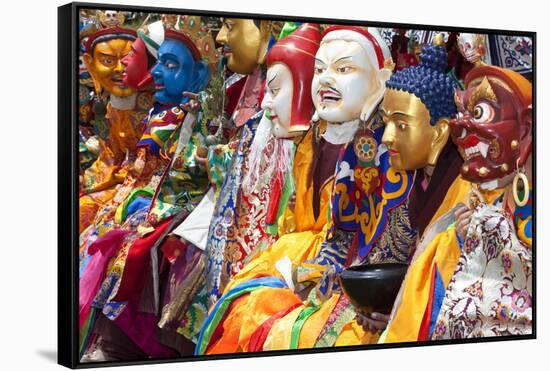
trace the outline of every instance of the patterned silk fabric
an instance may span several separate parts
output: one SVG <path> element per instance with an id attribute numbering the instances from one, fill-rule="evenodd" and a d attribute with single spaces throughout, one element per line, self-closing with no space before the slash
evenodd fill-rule
<path id="1" fill-rule="evenodd" d="M 227 251 L 234 251 L 238 243 L 237 238 L 239 218 L 237 213 L 239 200 L 239 190 L 245 168 L 245 160 L 263 112 L 260 112 L 249 119 L 247 123 L 241 127 L 239 141 L 232 160 L 230 168 L 225 177 L 217 199 L 214 214 L 211 220 L 206 251 L 208 259 L 207 268 L 207 288 L 210 304 L 214 303 L 222 294 L 224 283 L 229 280 L 231 272 L 231 263 L 227 255 Z"/>
<path id="2" fill-rule="evenodd" d="M 380 148 L 383 126 L 374 122 L 375 131 L 363 130 L 363 134 L 356 135 L 354 143 L 348 144 L 343 155 L 339 160 L 332 201 L 332 210 L 335 227 L 350 231 L 358 231 L 357 261 L 365 259 L 386 228 L 388 220 L 389 211 L 406 202 L 414 182 L 414 173 L 405 171 L 397 171 L 389 165 L 389 154 L 384 147 Z M 415 236 L 415 232 L 409 228 L 402 229 L 403 237 L 409 240 Z"/>
<path id="3" fill-rule="evenodd" d="M 195 118 L 189 114 L 184 120 L 181 126 L 178 139 L 173 144 L 169 153 L 171 160 L 170 165 L 163 174 L 155 195 L 151 209 L 148 216 L 149 223 L 154 225 L 171 216 L 183 210 L 190 212 L 196 207 L 208 190 L 209 182 L 206 170 L 196 162 L 195 157 L 197 149 L 205 144 L 206 129 L 195 123 Z"/>
<path id="4" fill-rule="evenodd" d="M 297 222 L 303 226 L 296 229 L 304 231 L 284 235 L 274 244 L 257 256 L 238 273 L 226 288 L 226 294 L 260 276 L 285 276 L 286 282 L 293 281 L 294 289 L 289 291 L 289 286 L 278 288 L 259 286 L 250 294 L 233 303 L 226 320 L 219 324 L 219 338 L 209 339 L 209 335 L 203 336 L 197 350 L 199 354 L 210 354 L 239 351 L 247 351 L 250 342 L 264 350 L 275 349 L 291 349 L 318 346 L 331 346 L 336 343 L 341 332 L 355 317 L 356 311 L 346 298 L 341 295 L 336 278 L 349 262 L 350 248 L 355 235 L 360 233 L 356 219 L 347 223 L 349 230 L 339 229 L 338 219 L 331 233 L 326 237 L 330 222 L 322 217 L 323 223 L 313 222 L 311 185 L 307 185 L 307 171 L 312 163 L 311 147 L 313 131 L 310 131 L 299 145 L 294 163 L 294 173 L 297 184 L 296 211 L 305 206 L 304 212 L 296 212 Z M 387 213 L 382 219 L 384 224 L 388 223 L 397 228 L 392 235 L 382 227 L 379 233 L 371 234 L 370 248 L 366 257 L 374 262 L 391 261 L 407 262 L 415 235 L 409 224 L 405 201 L 412 184 L 412 174 L 404 174 L 406 179 L 393 173 L 388 177 L 393 177 L 386 188 L 380 191 L 380 196 L 386 196 L 391 182 L 401 197 L 395 197 L 397 201 L 380 212 Z M 334 215 L 338 210 L 329 213 L 330 191 L 335 188 L 330 180 L 325 187 L 325 198 L 321 197 L 322 202 L 320 215 Z M 263 330 L 268 332 L 263 345 L 259 345 L 253 336 L 265 320 L 269 320 L 273 316 L 281 316 L 272 320 L 269 327 L 263 326 Z M 270 298 L 288 302 L 288 306 L 276 310 L 258 298 Z M 346 165 L 352 164 L 360 170 L 364 164 L 360 164 L 350 144 Z M 283 257 L 291 263 L 291 277 L 286 276 L 278 266 Z M 290 307 L 300 302 L 305 295 L 307 299 L 304 304 L 290 311 Z M 360 185 L 354 185 L 353 191 L 367 193 Z M 308 225 L 314 231 L 304 230 L 305 219 L 310 221 Z M 331 202 L 335 208 L 348 203 Z M 354 218 L 358 211 L 355 207 L 350 213 Z M 238 347 L 234 347 L 234 337 L 238 337 Z M 220 316 L 214 308 L 210 315 Z M 373 218 L 374 230 L 379 219 Z M 387 204 L 379 201 L 380 206 Z M 277 314 L 283 310 L 286 314 Z M 346 196 L 339 194 L 340 199 Z"/>
<path id="5" fill-rule="evenodd" d="M 453 339 L 494 336 L 532 334 L 532 255 L 531 246 L 520 240 L 516 226 L 511 217 L 498 206 L 482 204 L 476 208 L 464 241 L 458 265 L 447 289 L 433 332 L 433 339 Z M 521 215 L 525 219 L 528 209 L 522 208 Z"/>
<path id="6" fill-rule="evenodd" d="M 159 107 L 151 113 L 151 127 L 147 131 L 156 135 L 146 134 L 139 146 L 147 149 L 144 159 L 145 163 L 141 173 L 129 175 L 111 203 L 95 217 L 98 223 L 93 229 L 97 229 L 97 235 L 102 236 L 118 225 L 126 234 L 123 240 L 116 243 L 113 262 L 108 266 L 96 267 L 104 270 L 99 288 L 92 303 L 84 303 L 100 310 L 109 320 L 116 321 L 119 327 L 147 353 L 154 356 L 163 356 L 166 349 L 152 338 L 157 320 L 154 315 L 138 310 L 139 302 L 135 302 L 143 288 L 147 275 L 152 252 L 156 250 L 173 227 L 179 223 L 194 207 L 205 193 L 208 186 L 206 171 L 195 164 L 194 155 L 197 147 L 204 140 L 203 129 L 195 127 L 195 120 L 178 107 Z M 85 245 L 81 257 L 84 262 L 94 258 L 88 258 Z M 92 274 L 85 269 L 91 265 L 84 263 L 81 275 Z M 140 336 L 140 331 L 146 331 L 149 336 Z M 95 236 L 94 231 L 86 231 L 87 235 Z M 153 162 L 152 171 L 147 170 Z M 139 186 L 145 187 L 141 190 L 135 188 Z M 138 204 L 137 210 L 132 204 Z"/>

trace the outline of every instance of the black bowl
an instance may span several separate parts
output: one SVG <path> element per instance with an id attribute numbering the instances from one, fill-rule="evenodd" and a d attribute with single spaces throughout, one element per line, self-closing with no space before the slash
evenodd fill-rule
<path id="1" fill-rule="evenodd" d="M 352 266 L 344 270 L 340 276 L 340 282 L 344 293 L 353 305 L 365 313 L 369 314 L 375 312 L 386 314 L 390 313 L 399 290 L 408 268 L 408 264 L 396 263 L 386 263 L 384 264 L 373 264 Z"/>

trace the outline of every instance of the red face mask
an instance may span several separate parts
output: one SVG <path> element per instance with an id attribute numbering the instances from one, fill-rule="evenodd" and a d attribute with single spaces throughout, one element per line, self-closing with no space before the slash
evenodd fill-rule
<path id="1" fill-rule="evenodd" d="M 153 82 L 152 81 L 152 77 L 150 73 L 147 52 L 145 44 L 141 38 L 137 38 L 132 45 L 132 49 L 130 53 L 122 59 L 121 63 L 126 67 L 123 76 L 123 83 L 135 89 L 141 89 Z"/>
<path id="2" fill-rule="evenodd" d="M 531 151 L 532 144 L 531 123 L 531 106 L 526 104 L 515 91 L 503 81 L 495 77 L 487 76 L 476 79 L 469 84 L 466 91 L 456 93 L 456 100 L 458 111 L 457 117 L 450 121 L 452 139 L 458 147 L 464 162 L 462 169 L 462 178 L 475 183 L 484 183 L 501 178 L 516 171 L 517 167 L 524 165 Z"/>

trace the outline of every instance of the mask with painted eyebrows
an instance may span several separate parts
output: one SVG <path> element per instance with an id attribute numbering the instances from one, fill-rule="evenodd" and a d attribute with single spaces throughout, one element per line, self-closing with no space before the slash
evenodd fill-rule
<path id="1" fill-rule="evenodd" d="M 320 27 L 316 24 L 305 23 L 290 35 L 277 42 L 269 52 L 267 60 L 268 69 L 266 79 L 266 91 L 261 107 L 269 112 L 273 127 L 273 133 L 276 138 L 288 138 L 296 136 L 309 129 L 311 117 L 313 112 L 313 105 L 311 97 L 311 86 L 314 70 L 314 56 L 319 46 L 320 38 Z"/>
<path id="2" fill-rule="evenodd" d="M 183 96 L 184 92 L 198 93 L 206 86 L 209 76 L 208 66 L 201 60 L 199 51 L 190 39 L 185 35 L 176 31 L 166 30 L 166 39 L 160 46 L 158 53 L 158 61 L 151 73 L 153 77 L 155 85 L 155 97 L 158 102 L 165 104 L 176 104 L 188 102 L 188 97 Z"/>
<path id="3" fill-rule="evenodd" d="M 315 58 L 315 73 L 313 79 L 311 92 L 314 105 L 320 118 L 332 123 L 340 123 L 360 119 L 367 120 L 371 113 L 379 103 L 384 91 L 384 82 L 386 78 L 386 74 L 380 71 L 389 71 L 384 68 L 384 60 L 390 57 L 389 49 L 379 37 L 375 29 L 350 26 L 332 26 L 326 30 Z"/>
<path id="4" fill-rule="evenodd" d="M 532 113 L 531 100 L 532 88 L 531 83 L 517 72 L 493 66 L 482 66 L 472 69 L 465 78 L 466 91 L 456 93 L 456 98 L 458 109 L 457 117 L 450 122 L 452 130 L 452 138 L 458 147 L 464 162 L 461 172 L 463 178 L 476 183 L 483 183 L 501 178 L 515 171 L 517 167 L 525 164 L 532 150 Z"/>
<path id="5" fill-rule="evenodd" d="M 100 93 L 104 90 L 118 97 L 128 97 L 136 91 L 123 82 L 123 73 L 125 68 L 122 62 L 123 58 L 130 53 L 132 44 L 136 38 L 136 33 L 132 30 L 117 27 L 101 30 L 91 35 L 88 40 L 86 46 L 86 52 L 83 57 L 87 68 L 93 80 L 96 92 Z"/>

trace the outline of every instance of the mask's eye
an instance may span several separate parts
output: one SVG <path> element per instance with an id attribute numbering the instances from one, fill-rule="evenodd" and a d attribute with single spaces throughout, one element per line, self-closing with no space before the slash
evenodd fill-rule
<path id="1" fill-rule="evenodd" d="M 350 66 L 342 66 L 337 68 L 337 72 L 338 72 L 343 74 L 351 72 L 354 69 Z"/>
<path id="2" fill-rule="evenodd" d="M 176 63 L 172 61 L 167 61 L 165 64 L 166 68 L 171 69 L 173 69 L 177 67 L 177 63 Z"/>
<path id="3" fill-rule="evenodd" d="M 114 63 L 114 59 L 110 58 L 103 58 L 102 61 L 103 64 L 107 66 L 113 65 Z"/>
<path id="4" fill-rule="evenodd" d="M 473 121 L 479 123 L 488 122 L 492 120 L 494 116 L 494 111 L 493 107 L 489 104 L 484 102 L 478 104 L 474 107 L 472 115 L 473 117 Z"/>
<path id="5" fill-rule="evenodd" d="M 324 72 L 325 71 L 325 67 L 317 66 L 315 66 L 315 74 L 320 74 Z"/>
<path id="6" fill-rule="evenodd" d="M 400 123 L 397 125 L 400 130 L 402 131 L 406 130 L 407 126 L 406 124 L 401 122 L 402 123 Z"/>

